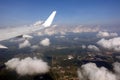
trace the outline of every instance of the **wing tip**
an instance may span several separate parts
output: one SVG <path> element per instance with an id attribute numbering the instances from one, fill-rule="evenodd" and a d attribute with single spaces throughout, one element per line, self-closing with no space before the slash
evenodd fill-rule
<path id="1" fill-rule="evenodd" d="M 49 27 L 51 25 L 56 14 L 56 11 L 53 11 L 46 21 L 44 22 L 43 26 L 45 27 Z"/>
<path id="2" fill-rule="evenodd" d="M 9 48 L 5 46 L 0 44 L 0 49 L 7 49 Z"/>

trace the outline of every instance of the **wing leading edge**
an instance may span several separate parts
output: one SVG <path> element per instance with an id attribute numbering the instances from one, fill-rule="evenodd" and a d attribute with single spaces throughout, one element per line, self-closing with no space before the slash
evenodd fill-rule
<path id="1" fill-rule="evenodd" d="M 48 18 L 43 24 L 44 27 L 49 27 L 51 25 L 56 14 L 56 11 L 53 11 L 52 13 Z"/>

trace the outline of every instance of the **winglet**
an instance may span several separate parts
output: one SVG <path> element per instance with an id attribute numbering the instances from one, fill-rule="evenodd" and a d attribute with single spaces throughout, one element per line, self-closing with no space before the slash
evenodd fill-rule
<path id="1" fill-rule="evenodd" d="M 8 49 L 9 48 L 5 46 L 0 44 L 0 48 L 4 49 Z"/>
<path id="2" fill-rule="evenodd" d="M 53 11 L 52 13 L 48 18 L 43 24 L 44 27 L 49 27 L 51 25 L 56 13 L 56 11 Z"/>

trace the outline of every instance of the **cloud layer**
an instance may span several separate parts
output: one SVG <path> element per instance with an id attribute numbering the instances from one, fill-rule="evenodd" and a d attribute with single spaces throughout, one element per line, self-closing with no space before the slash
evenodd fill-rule
<path id="1" fill-rule="evenodd" d="M 18 74 L 22 76 L 27 75 L 33 75 L 45 73 L 49 71 L 49 65 L 48 67 L 47 63 L 40 59 L 27 57 L 27 58 L 19 60 L 21 59 L 17 58 L 14 58 L 5 63 L 5 64 L 7 67 L 7 69 L 15 70 Z"/>
<path id="2" fill-rule="evenodd" d="M 90 32 L 98 32 L 99 30 L 99 28 L 97 27 L 91 28 L 93 27 L 89 26 L 90 27 L 81 25 L 75 26 L 69 26 L 69 27 L 65 25 L 64 27 L 64 25 L 60 26 L 55 25 L 51 26 L 51 27 L 44 30 L 40 32 L 38 32 L 38 35 L 52 35 L 57 34 L 66 35 L 64 34 L 71 32 L 69 33 L 73 32 L 71 33 L 77 33 Z"/>
<path id="3" fill-rule="evenodd" d="M 93 63 L 87 63 L 87 64 L 80 66 L 82 67 L 78 70 L 78 74 L 79 80 L 119 80 L 119 77 L 116 72 L 114 73 L 113 73 L 104 67 L 100 67 L 100 68 L 95 65 L 97 64 Z M 115 68 L 115 66 L 114 67 L 114 68 L 120 71 L 119 68 Z M 120 63 L 118 63 L 117 66 L 119 65 L 120 67 Z M 117 65 L 115 64 L 117 63 L 113 64 L 114 65 Z"/>

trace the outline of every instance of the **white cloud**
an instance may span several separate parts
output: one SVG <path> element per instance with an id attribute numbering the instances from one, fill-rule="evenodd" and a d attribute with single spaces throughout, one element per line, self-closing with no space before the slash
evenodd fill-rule
<path id="1" fill-rule="evenodd" d="M 95 28 L 89 27 L 88 27 L 81 25 L 79 25 L 71 29 L 71 32 L 76 33 L 91 32 L 96 32 L 100 29 L 97 27 L 93 27 Z"/>
<path id="2" fill-rule="evenodd" d="M 33 26 L 37 26 L 36 27 L 41 25 L 43 22 L 44 21 L 38 21 L 34 23 Z"/>
<path id="3" fill-rule="evenodd" d="M 72 40 L 79 40 L 79 38 L 77 37 Z"/>
<path id="4" fill-rule="evenodd" d="M 88 45 L 88 49 L 95 50 L 96 51 L 100 51 L 99 48 L 94 45 Z"/>
<path id="5" fill-rule="evenodd" d="M 87 63 L 87 64 L 80 66 L 82 67 L 78 70 L 78 74 L 79 80 L 119 80 L 118 77 L 119 79 L 119 75 L 115 75 L 117 74 L 110 71 L 104 67 L 100 67 L 100 68 L 95 65 L 97 64 L 93 63 Z M 119 65 L 120 67 L 120 62 Z M 114 66 L 114 68 L 115 68 L 115 67 Z M 119 68 L 118 67 L 118 69 L 119 69 Z"/>
<path id="6" fill-rule="evenodd" d="M 81 46 L 83 50 L 84 49 L 86 48 L 86 45 L 83 45 Z"/>
<path id="7" fill-rule="evenodd" d="M 103 38 L 104 39 L 99 40 L 97 43 L 99 45 L 104 48 L 111 50 L 118 51 L 120 51 L 120 37 L 116 37 L 118 38 L 113 38 L 108 40 Z"/>
<path id="8" fill-rule="evenodd" d="M 45 29 L 44 30 L 37 33 L 37 35 L 42 36 L 43 35 L 47 35 L 51 36 L 52 35 L 57 34 L 56 27 L 58 25 L 54 25 L 50 27 Z"/>
<path id="9" fill-rule="evenodd" d="M 31 75 L 42 74 L 48 72 L 50 67 L 49 67 L 47 63 L 40 59 L 27 57 L 27 58 L 19 60 L 21 59 L 17 58 L 14 58 L 5 63 L 5 64 L 7 67 L 7 69 L 15 70 L 18 74 L 22 76 L 27 75 Z"/>
<path id="10" fill-rule="evenodd" d="M 37 34 L 38 36 L 42 36 L 44 34 L 42 32 L 38 32 Z"/>
<path id="11" fill-rule="evenodd" d="M 31 45 L 31 43 L 27 40 L 23 41 L 25 42 L 19 44 L 19 48 L 21 48 L 30 47 Z"/>
<path id="12" fill-rule="evenodd" d="M 113 67 L 114 71 L 118 74 L 120 74 L 120 63 L 119 62 L 115 62 L 113 65 Z"/>
<path id="13" fill-rule="evenodd" d="M 39 46 L 37 45 L 32 45 L 31 48 L 34 49 L 39 49 Z"/>
<path id="14" fill-rule="evenodd" d="M 99 31 L 97 35 L 96 36 L 100 38 L 111 37 L 115 37 L 119 35 L 116 33 L 110 33 L 106 31 Z"/>
<path id="15" fill-rule="evenodd" d="M 91 32 L 98 32 L 99 30 L 99 28 L 97 27 L 92 28 L 90 27 L 80 25 L 76 26 L 65 26 L 67 25 L 63 26 L 65 25 L 60 26 L 56 25 L 54 25 L 40 32 L 38 32 L 38 35 L 49 35 L 50 36 L 56 34 L 66 35 L 66 33 L 72 33 L 70 32 L 75 33 Z"/>
<path id="16" fill-rule="evenodd" d="M 57 36 L 60 38 L 65 38 L 65 36 L 61 35 L 62 36 Z"/>
<path id="17" fill-rule="evenodd" d="M 111 36 L 114 37 L 118 36 L 118 34 L 116 33 L 110 33 Z"/>
<path id="18" fill-rule="evenodd" d="M 40 41 L 40 44 L 44 46 L 49 46 L 50 44 L 50 40 L 47 38 L 43 39 L 45 40 Z"/>
<path id="19" fill-rule="evenodd" d="M 114 70 L 117 77 L 117 80 L 120 80 L 120 63 L 119 62 L 115 62 L 114 64 L 113 62 L 113 70 Z"/>

